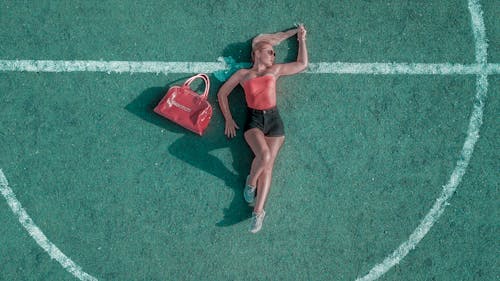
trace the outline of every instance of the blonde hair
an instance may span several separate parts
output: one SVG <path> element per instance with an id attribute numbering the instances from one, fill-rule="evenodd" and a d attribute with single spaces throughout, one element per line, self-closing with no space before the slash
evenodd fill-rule
<path id="1" fill-rule="evenodd" d="M 253 39 L 252 42 L 252 61 L 254 61 L 254 53 L 255 51 L 260 49 L 265 45 L 269 45 L 273 47 L 279 44 L 284 40 L 296 34 L 297 33 L 297 29 L 292 29 L 285 32 L 280 32 L 269 34 L 260 34 Z"/>

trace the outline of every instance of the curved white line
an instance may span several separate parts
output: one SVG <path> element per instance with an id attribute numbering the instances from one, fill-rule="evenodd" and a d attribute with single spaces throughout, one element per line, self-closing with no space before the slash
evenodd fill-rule
<path id="1" fill-rule="evenodd" d="M 391 254 L 380 263 L 374 266 L 365 277 L 355 279 L 358 281 L 376 280 L 404 258 L 423 238 L 443 213 L 450 199 L 453 195 L 462 178 L 465 173 L 471 157 L 473 153 L 474 147 L 479 137 L 479 131 L 483 121 L 483 110 L 487 94 L 488 82 L 486 73 L 478 75 L 476 85 L 476 92 L 474 106 L 470 120 L 466 139 L 461 152 L 460 158 L 457 162 L 456 166 L 450 177 L 447 184 L 443 188 L 441 194 L 436 201 L 431 209 L 411 235 L 408 240 L 403 243 Z M 480 64 L 486 64 L 487 60 L 487 43 L 485 33 L 485 28 L 480 3 L 476 0 L 469 0 L 468 6 L 471 14 L 472 22 L 472 27 L 475 39 L 476 61 Z"/>
<path id="2" fill-rule="evenodd" d="M 78 279 L 85 281 L 96 281 L 96 278 L 82 271 L 81 267 L 76 264 L 62 252 L 59 248 L 49 241 L 39 227 L 38 228 L 24 209 L 9 186 L 6 178 L 2 170 L 0 168 L 0 190 L 12 211 L 16 216 L 21 224 L 40 247 L 46 251 L 52 259 L 57 260 L 62 266 L 65 269 Z"/>

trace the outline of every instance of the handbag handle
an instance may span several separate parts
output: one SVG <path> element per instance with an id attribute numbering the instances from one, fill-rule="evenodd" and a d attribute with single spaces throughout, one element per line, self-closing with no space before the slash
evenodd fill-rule
<path id="1" fill-rule="evenodd" d="M 200 78 L 205 82 L 205 88 L 204 93 L 200 96 L 204 99 L 207 99 L 210 87 L 210 82 L 209 78 L 206 74 L 202 73 L 200 73 L 188 79 L 184 84 L 184 86 L 190 86 L 190 85 L 195 79 Z"/>

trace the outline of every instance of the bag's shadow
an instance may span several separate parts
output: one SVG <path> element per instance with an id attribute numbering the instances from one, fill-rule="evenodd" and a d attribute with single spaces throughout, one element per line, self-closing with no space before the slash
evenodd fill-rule
<path id="1" fill-rule="evenodd" d="M 224 122 L 223 117 L 218 107 L 216 93 L 221 83 L 211 77 L 211 87 L 208 99 L 213 108 L 213 115 L 210 124 L 202 137 L 199 136 L 156 114 L 153 110 L 172 85 L 180 85 L 190 77 L 186 77 L 170 83 L 165 87 L 154 87 L 146 89 L 135 99 L 125 107 L 126 110 L 145 121 L 176 134 L 184 134 L 168 147 L 168 153 L 177 158 L 182 160 L 191 165 L 223 180 L 226 185 L 234 191 L 234 196 L 228 207 L 223 210 L 223 218 L 215 224 L 222 227 L 233 225 L 249 218 L 252 210 L 243 200 L 243 188 L 251 163 L 253 155 L 243 138 L 242 133 L 246 111 L 244 97 L 241 90 L 235 89 L 229 100 L 232 114 L 234 119 L 241 128 L 235 138 L 229 140 L 224 134 Z M 210 154 L 212 150 L 228 148 L 232 156 L 232 171 L 220 159 Z M 197 90 L 195 82 L 192 83 L 193 90 Z"/>

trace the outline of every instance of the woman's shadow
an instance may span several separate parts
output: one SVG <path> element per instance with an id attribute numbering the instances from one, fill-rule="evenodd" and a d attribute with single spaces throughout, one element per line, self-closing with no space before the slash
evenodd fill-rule
<path id="1" fill-rule="evenodd" d="M 208 100 L 213 108 L 213 115 L 209 126 L 202 137 L 201 137 L 158 115 L 153 110 L 171 86 L 183 84 L 189 77 L 170 82 L 166 87 L 154 87 L 146 89 L 135 99 L 125 107 L 126 110 L 145 121 L 176 134 L 185 134 L 169 146 L 168 152 L 173 156 L 224 181 L 225 185 L 234 190 L 234 196 L 228 208 L 223 209 L 224 218 L 215 225 L 220 226 L 230 226 L 247 219 L 251 216 L 251 210 L 243 199 L 243 187 L 251 165 L 252 155 L 242 136 L 242 128 L 238 131 L 238 135 L 234 138 L 229 140 L 224 134 L 224 121 L 217 102 L 216 93 L 221 83 L 211 77 L 211 87 Z M 233 117 L 238 124 L 243 127 L 246 111 L 244 97 L 240 89 L 235 89 L 230 98 L 230 106 Z M 229 147 L 232 158 L 234 172 L 227 168 L 223 161 L 209 153 L 212 151 Z M 193 82 L 191 87 L 198 92 L 203 91 L 203 83 Z"/>

